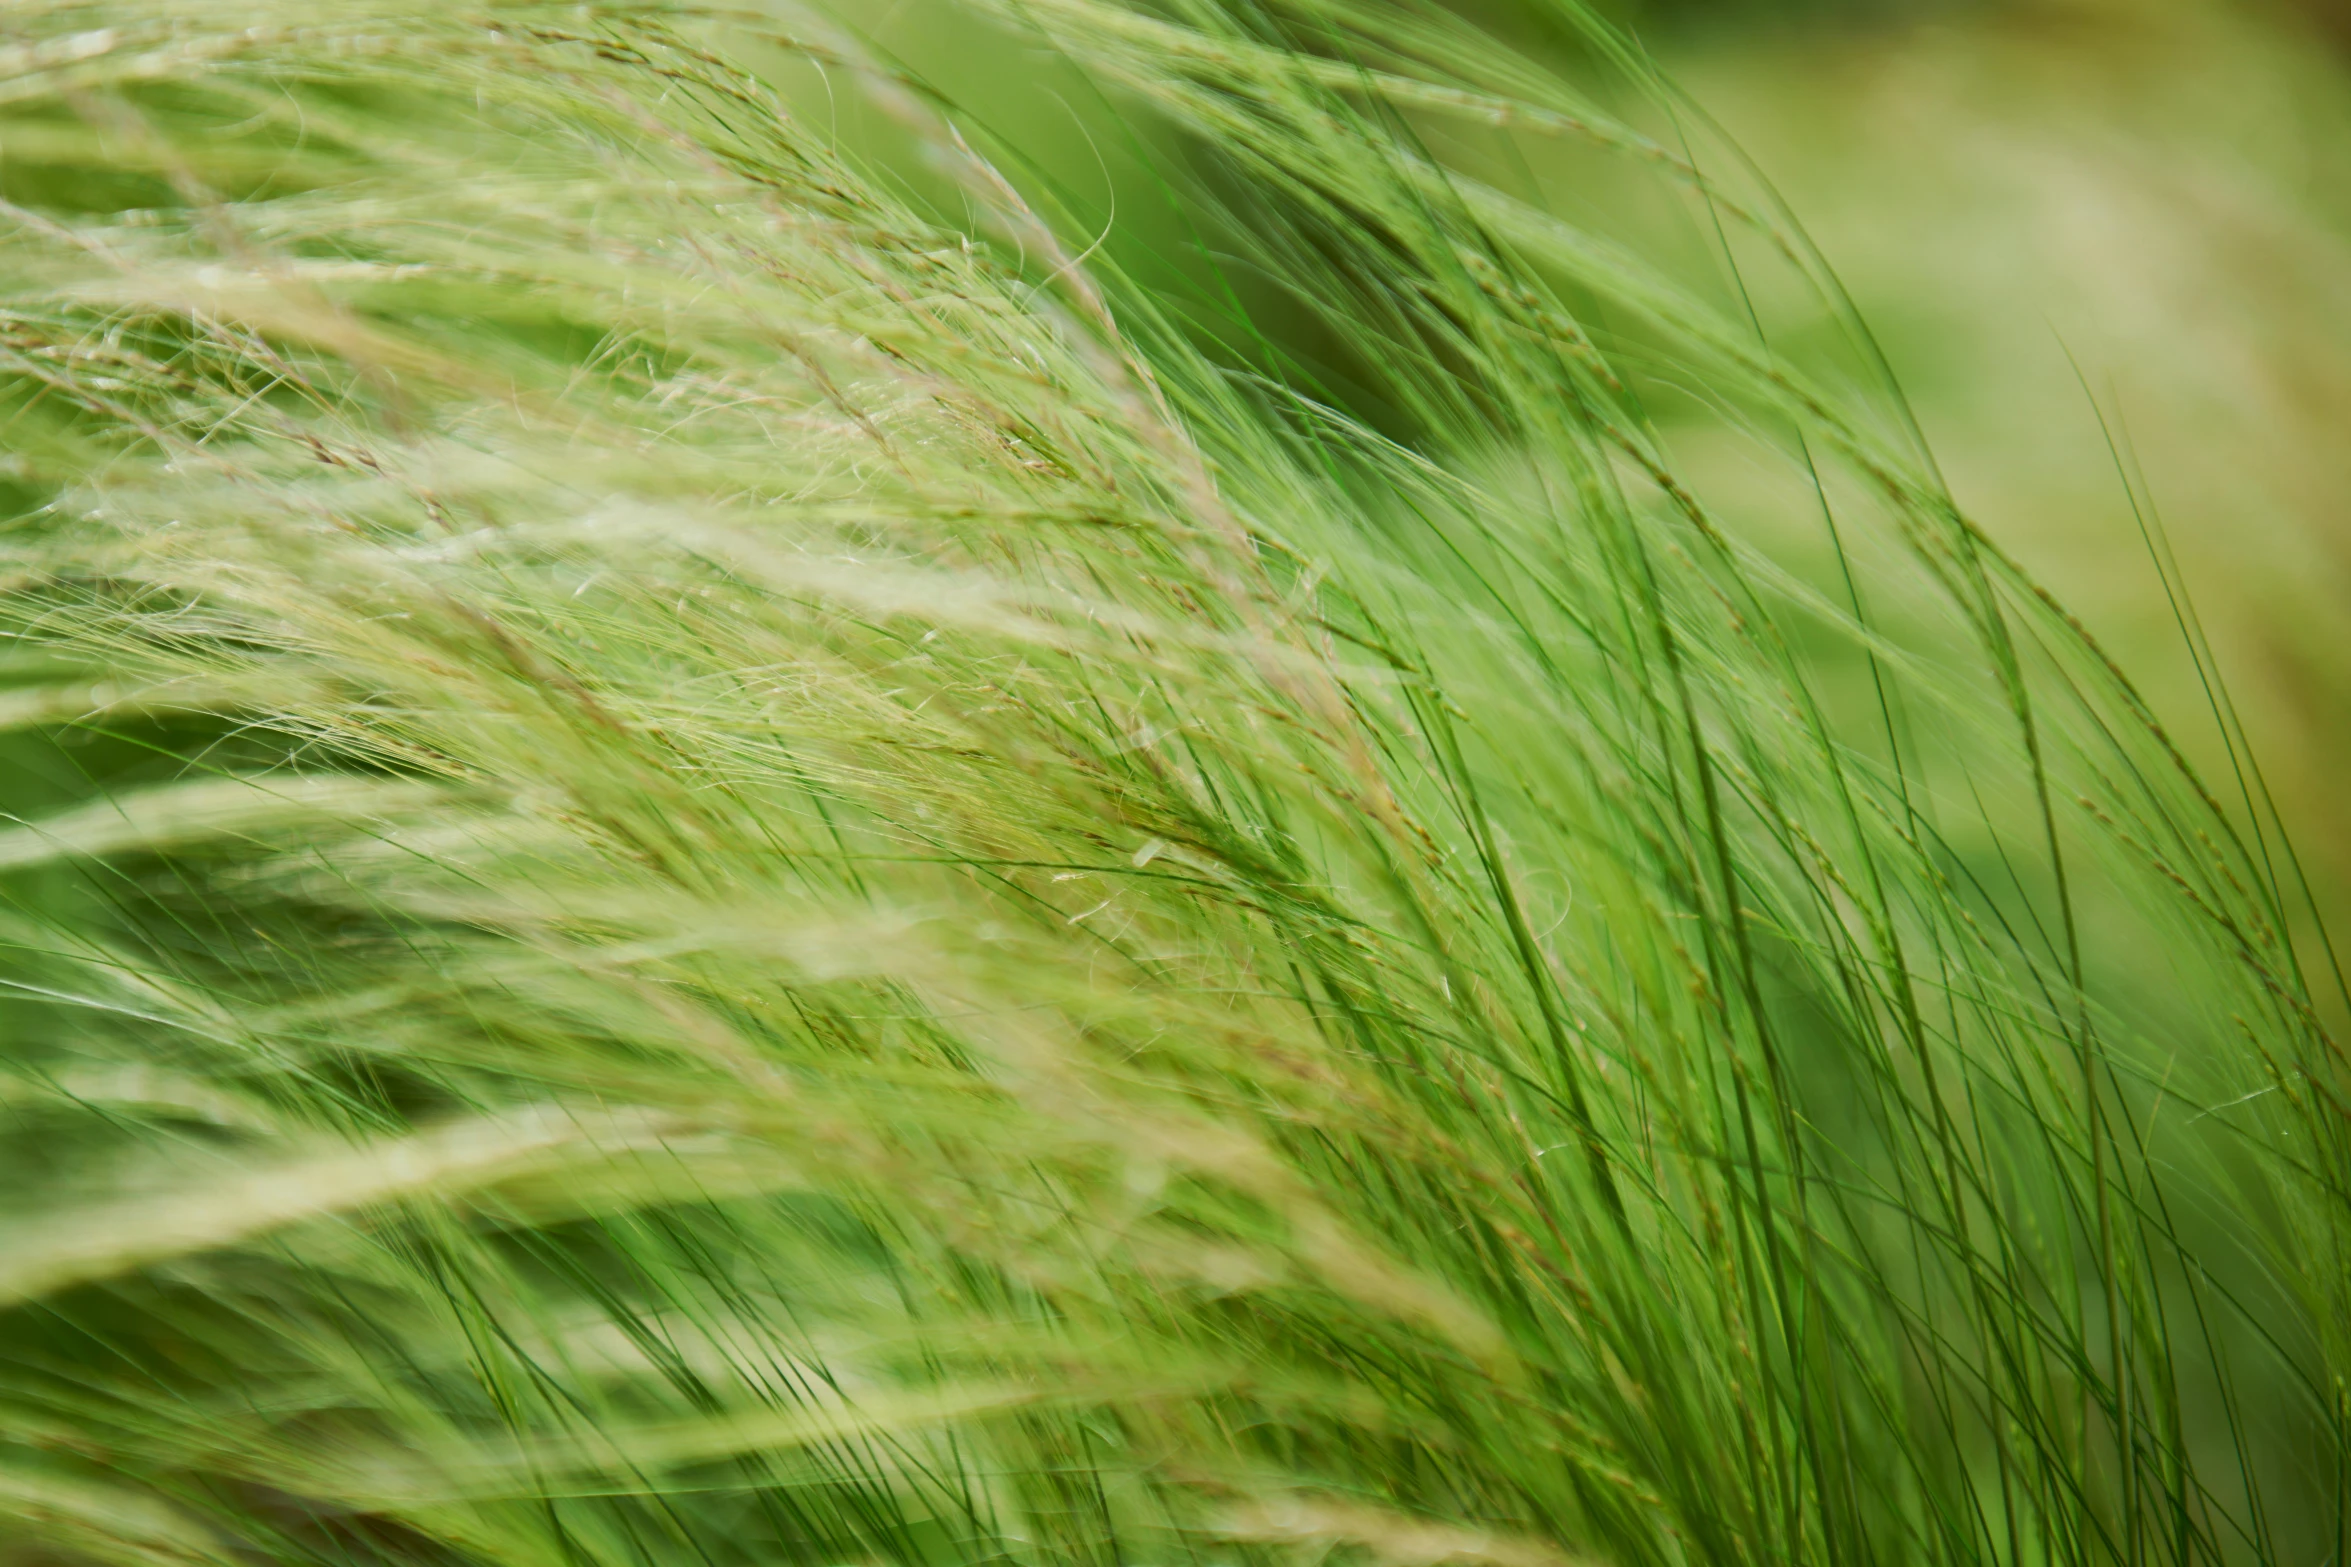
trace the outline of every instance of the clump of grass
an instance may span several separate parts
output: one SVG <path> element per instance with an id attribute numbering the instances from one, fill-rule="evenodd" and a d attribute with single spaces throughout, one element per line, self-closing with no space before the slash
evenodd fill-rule
<path id="1" fill-rule="evenodd" d="M 1169 295 L 1072 236 L 1052 193 L 844 27 L 776 6 L 28 1 L 0 63 L 8 289 L 0 335 L 21 516 L 6 537 L 18 752 L 55 800 L 0 836 L 12 900 L 0 1518 L 18 1559 L 120 1563 L 1155 1562 L 2322 1562 L 2345 1528 L 2345 1074 L 2256 777 L 2201 783 L 2120 672 L 1950 501 L 1885 402 L 1802 367 L 1640 255 L 1481 183 L 1421 132 L 1464 116 L 1592 147 L 1698 204 L 1735 254 L 1834 292 L 1771 210 L 1443 14 L 1377 3 L 1007 6 L 1186 161 L 1165 188 L 1224 275 L 1276 276 L 1359 361 L 1352 414 L 1229 297 Z M 1681 482 L 1651 406 L 1678 386 L 1818 481 L 1833 570 L 1766 559 Z M 899 176 L 848 155 L 792 95 L 811 61 L 934 160 Z M 1597 70 L 1673 104 L 1601 23 L 1567 12 Z"/>

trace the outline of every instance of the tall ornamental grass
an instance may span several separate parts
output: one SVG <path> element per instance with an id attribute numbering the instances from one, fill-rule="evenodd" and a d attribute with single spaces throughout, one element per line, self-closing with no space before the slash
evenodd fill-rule
<path id="1" fill-rule="evenodd" d="M 762 0 L 14 0 L 0 18 L 0 396 L 6 399 L 6 942 L 0 1040 L 0 1547 L 11 1567 L 1121 1567 L 2341 1563 L 2351 1505 L 2351 1098 L 2337 977 L 2217 676 L 2179 739 L 2086 632 L 1951 500 L 1802 236 L 1626 42 L 1567 0 L 1547 0 L 1557 69 L 1414 0 L 969 0 L 967 24 L 1099 91 L 1096 125 L 1152 174 L 1160 247 L 1077 222 L 1081 201 L 877 39 L 880 15 Z M 1719 248 L 1721 287 L 1646 251 L 1609 202 L 1537 201 L 1456 150 L 1494 129 L 1684 213 Z M 1736 432 L 1765 470 L 1817 491 L 1818 549 L 1770 551 L 1676 473 L 1675 431 Z M 1772 312 L 1808 296 L 1820 329 L 1784 351 Z"/>

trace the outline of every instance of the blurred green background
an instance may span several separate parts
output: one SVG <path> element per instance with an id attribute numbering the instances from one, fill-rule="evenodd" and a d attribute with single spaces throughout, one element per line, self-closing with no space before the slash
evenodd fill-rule
<path id="1" fill-rule="evenodd" d="M 2044 578 L 2142 682 L 2186 748 L 2217 777 L 2229 766 L 2173 602 L 2150 562 L 2133 501 L 2159 520 L 2318 894 L 2337 925 L 2351 910 L 2351 818 L 2336 806 L 2351 747 L 2351 290 L 2351 5 L 2324 0 L 1614 0 L 1613 14 L 1773 183 L 1836 271 L 1881 345 L 1962 506 Z M 1212 281 L 1188 252 L 1214 251 L 1165 193 L 1185 180 L 1183 153 L 1041 50 L 922 0 L 845 16 L 1064 194 L 1071 221 L 1215 336 L 1269 338 L 1331 398 L 1379 420 L 1346 355 L 1275 282 L 1230 271 Z M 1656 256 L 1680 250 L 1719 299 L 1769 281 L 1730 277 L 1713 235 L 1617 164 L 1572 147 L 1433 121 L 1410 126 L 1445 158 Z M 1693 487 L 1758 535 L 1818 533 L 1813 498 L 1715 421 L 1658 408 Z M 1607 97 L 1601 72 L 1580 72 L 1564 27 L 1511 0 L 1467 0 L 1455 8 Z M 812 77 L 808 102 L 912 183 L 924 178 L 886 124 Z M 1799 356 L 1827 318 L 1788 301 L 1770 320 L 1775 347 Z M 1688 126 L 1621 98 L 1610 106 L 1670 145 Z"/>
<path id="2" fill-rule="evenodd" d="M 2329 0 L 2290 10 L 2178 0 L 1857 5 L 1823 3 L 1800 13 L 1747 7 L 1665 13 L 1668 65 L 1778 182 L 1877 330 L 1961 501 L 2104 636 L 2208 760 L 2215 754 L 2176 620 L 2141 544 L 2113 448 L 2141 471 L 2287 818 L 2339 921 L 2351 875 L 2351 821 L 2338 806 L 2351 749 L 2351 428 L 2351 12 Z"/>

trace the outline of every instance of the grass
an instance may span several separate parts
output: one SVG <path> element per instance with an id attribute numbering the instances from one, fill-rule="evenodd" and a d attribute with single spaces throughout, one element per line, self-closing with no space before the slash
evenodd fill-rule
<path id="1" fill-rule="evenodd" d="M 1100 87 L 1153 167 L 1166 256 L 1080 223 L 1084 204 L 850 25 L 773 6 L 23 0 L 0 64 L 11 689 L 20 812 L 0 839 L 9 903 L 0 1374 L 0 1541 L 23 1564 L 1165 1563 L 2330 1562 L 2351 1525 L 2345 1081 L 2335 976 L 2250 756 L 2203 781 L 2117 666 L 1946 494 L 1824 268 L 1632 48 L 1581 11 L 1545 14 L 1583 63 L 1556 74 L 1438 11 L 1359 0 L 1140 7 L 1047 0 L 980 13 Z M 1725 292 L 1448 160 L 1442 124 L 1557 137 L 1694 214 L 1740 281 Z M 1769 556 L 1677 477 L 1662 407 L 1703 410 L 1819 500 L 1820 552 Z M 1831 347 L 1783 357 L 1766 320 L 1789 288 L 1820 301 Z M 845 151 L 811 74 L 886 129 Z"/>

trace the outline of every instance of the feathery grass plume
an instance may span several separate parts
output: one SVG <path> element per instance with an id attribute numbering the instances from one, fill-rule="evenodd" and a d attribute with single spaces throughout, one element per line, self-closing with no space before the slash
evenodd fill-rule
<path id="1" fill-rule="evenodd" d="M 0 62 L 13 758 L 0 1295 L 0 1538 L 22 1563 L 1137 1563 L 2324 1562 L 2346 1528 L 2346 1076 L 2287 856 L 2247 763 L 2225 806 L 2092 641 L 1957 510 L 1868 377 L 1803 363 L 1634 240 L 1508 194 L 1442 126 L 1495 125 L 1705 213 L 1768 303 L 1835 289 L 1761 195 L 1633 123 L 1693 117 L 1600 22 L 1559 7 L 1583 54 L 1574 81 L 1408 0 L 973 0 L 1007 47 L 1052 49 L 1129 122 L 1195 250 L 1091 239 L 1071 198 L 849 24 L 785 6 L 389 0 L 18 0 Z M 1673 434 L 1707 419 L 1819 490 L 1831 553 L 1775 559 L 1674 476 Z M 844 152 L 809 72 L 884 127 Z M 1259 330 L 1268 277 L 1294 298 L 1286 335 Z"/>

